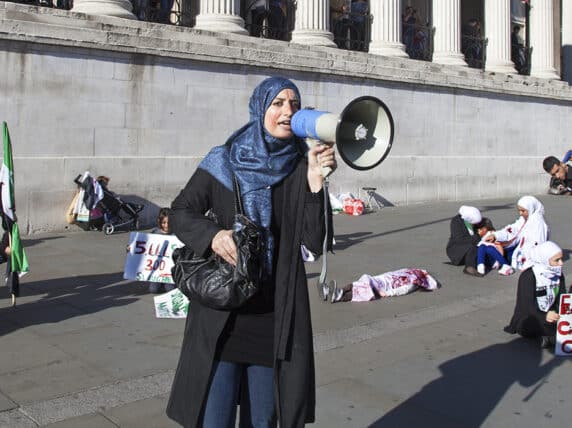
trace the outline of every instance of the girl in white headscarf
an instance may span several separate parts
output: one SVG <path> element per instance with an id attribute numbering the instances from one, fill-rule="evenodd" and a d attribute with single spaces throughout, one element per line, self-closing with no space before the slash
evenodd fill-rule
<path id="1" fill-rule="evenodd" d="M 487 241 L 492 242 L 498 241 L 505 247 L 507 260 L 509 260 L 514 269 L 524 270 L 530 266 L 528 252 L 534 247 L 548 240 L 549 229 L 544 219 L 544 208 L 541 202 L 533 196 L 524 196 L 518 200 L 517 206 L 520 216 L 514 223 L 506 226 L 490 235 Z"/>
<path id="2" fill-rule="evenodd" d="M 480 239 L 475 227 L 481 220 L 482 216 L 480 212 L 477 208 L 470 206 L 461 206 L 457 215 L 451 219 L 450 228 L 450 237 L 446 249 L 447 254 L 452 264 L 457 266 L 465 263 L 464 273 L 476 276 L 483 276 L 478 273 L 476 268 L 477 258 L 477 245 Z"/>
<path id="3" fill-rule="evenodd" d="M 529 255 L 531 267 L 523 271 L 519 278 L 516 302 L 513 316 L 508 326 L 504 330 L 509 333 L 513 334 L 517 333 L 526 337 L 542 337 L 542 347 L 548 347 L 554 343 L 556 323 L 559 318 L 558 314 L 560 295 L 566 292 L 564 276 L 562 272 L 563 258 L 562 251 L 559 246 L 549 240 L 529 250 Z"/>

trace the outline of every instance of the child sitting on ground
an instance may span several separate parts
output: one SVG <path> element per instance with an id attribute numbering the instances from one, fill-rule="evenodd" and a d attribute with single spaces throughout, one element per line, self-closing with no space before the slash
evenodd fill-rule
<path id="1" fill-rule="evenodd" d="M 478 235 L 482 238 L 478 245 L 477 256 L 477 271 L 484 276 L 486 268 L 499 269 L 499 274 L 507 276 L 513 274 L 514 270 L 507 261 L 504 256 L 504 249 L 501 244 L 497 242 L 493 243 L 486 242 L 486 238 L 495 230 L 491 220 L 489 218 L 483 217 L 480 223 L 476 226 Z"/>
<path id="2" fill-rule="evenodd" d="M 151 230 L 151 233 L 158 234 L 170 235 L 171 231 L 169 225 L 169 217 L 171 210 L 168 208 L 161 208 L 159 212 L 156 220 L 157 226 Z M 166 293 L 176 288 L 175 284 L 168 283 L 154 282 L 149 282 L 149 293 L 157 294 L 161 292 L 163 287 Z"/>

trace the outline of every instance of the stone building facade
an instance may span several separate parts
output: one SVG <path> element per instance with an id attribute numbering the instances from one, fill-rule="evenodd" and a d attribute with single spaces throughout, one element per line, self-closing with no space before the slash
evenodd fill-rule
<path id="1" fill-rule="evenodd" d="M 84 171 L 111 177 L 110 187 L 126 199 L 146 203 L 144 222 L 150 224 L 159 206 L 169 205 L 210 147 L 223 143 L 230 133 L 248 120 L 247 103 L 253 87 L 266 76 L 278 74 L 291 78 L 300 86 L 304 105 L 338 113 L 350 100 L 363 95 L 377 96 L 390 108 L 395 122 L 395 141 L 389 157 L 378 167 L 367 172 L 355 171 L 342 164 L 331 180 L 332 192 L 358 192 L 362 186 L 373 186 L 384 199 L 395 204 L 490 198 L 545 192 L 548 177 L 541 169 L 541 159 L 549 153 L 559 156 L 572 147 L 572 139 L 566 125 L 572 114 L 572 89 L 560 76 L 566 76 L 566 49 L 570 41 L 563 26 L 560 41 L 546 35 L 554 34 L 554 0 L 533 0 L 529 26 L 534 55 L 530 76 L 517 75 L 510 58 L 511 3 L 507 0 L 484 0 L 487 58 L 485 70 L 468 68 L 460 52 L 461 1 L 455 0 L 432 1 L 432 24 L 435 28 L 433 62 L 407 59 L 401 39 L 401 12 L 405 2 L 394 0 L 371 0 L 373 18 L 369 52 L 346 51 L 333 47 L 326 0 L 298 0 L 295 27 L 290 42 L 248 37 L 235 0 L 201 0 L 194 28 L 142 22 L 119 15 L 129 10 L 129 3 L 90 0 L 97 10 L 81 10 L 83 1 L 76 0 L 72 12 L 0 2 L 0 119 L 8 122 L 14 146 L 18 213 L 22 229 L 29 233 L 65 229 L 64 212 L 76 189 L 72 178 Z M 555 62 L 555 44 L 561 43 L 562 61 Z M 557 8 L 563 20 L 571 9 Z"/>

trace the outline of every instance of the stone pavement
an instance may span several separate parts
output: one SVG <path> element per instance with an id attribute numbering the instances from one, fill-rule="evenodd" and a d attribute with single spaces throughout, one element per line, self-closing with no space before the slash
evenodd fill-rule
<path id="1" fill-rule="evenodd" d="M 484 278 L 466 277 L 458 267 L 449 266 L 444 249 L 449 233 L 449 221 L 462 203 L 475 204 L 500 227 L 516 218 L 515 199 L 439 203 L 427 205 L 385 208 L 379 212 L 358 217 L 336 215 L 336 254 L 328 256 L 328 278 L 347 284 L 364 273 L 376 274 L 402 267 L 427 268 L 442 285 L 442 289 L 366 303 L 320 303 L 313 285 L 322 264 L 308 264 L 317 368 L 317 427 L 520 427 L 529 428 L 570 426 L 566 395 L 572 394 L 572 366 L 569 360 L 540 349 L 536 343 L 503 333 L 502 329 L 512 314 L 517 276 L 502 277 L 493 272 Z M 126 232 L 106 237 L 100 232 L 79 232 L 59 235 L 33 235 L 24 239 L 32 271 L 22 281 L 22 293 L 16 308 L 11 308 L 5 287 L 0 288 L 0 427 L 176 427 L 163 413 L 178 356 L 184 320 L 157 320 L 146 284 L 122 280 Z M 570 198 L 542 196 L 553 238 L 565 249 L 565 271 L 571 268 Z"/>

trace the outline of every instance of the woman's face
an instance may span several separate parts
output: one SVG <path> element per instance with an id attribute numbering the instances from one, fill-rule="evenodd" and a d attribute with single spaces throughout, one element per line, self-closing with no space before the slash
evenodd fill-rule
<path id="1" fill-rule="evenodd" d="M 272 136 L 279 139 L 290 139 L 293 135 L 290 120 L 294 113 L 300 109 L 300 103 L 293 89 L 284 89 L 273 99 L 270 106 L 267 110 L 264 117 L 264 126 L 267 132 Z"/>
<path id="2" fill-rule="evenodd" d="M 562 266 L 563 264 L 563 253 L 561 252 L 559 252 L 557 253 L 549 259 L 549 262 L 550 266 Z"/>
<path id="3" fill-rule="evenodd" d="M 524 208 L 520 206 L 518 206 L 518 210 L 520 215 L 526 220 L 528 219 L 529 211 Z"/>

